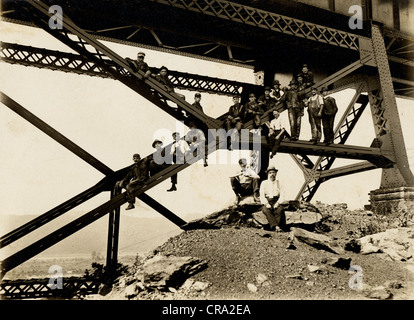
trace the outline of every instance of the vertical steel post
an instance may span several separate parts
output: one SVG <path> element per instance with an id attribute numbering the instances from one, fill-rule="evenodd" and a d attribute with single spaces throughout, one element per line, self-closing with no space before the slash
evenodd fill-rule
<path id="1" fill-rule="evenodd" d="M 379 25 L 372 24 L 372 48 L 379 76 L 371 78 L 368 82 L 369 98 L 371 107 L 371 111 L 374 123 L 376 137 L 381 143 L 381 150 L 385 153 L 393 155 L 395 162 L 392 168 L 382 170 L 381 189 L 399 187 L 410 187 L 414 186 L 414 177 L 410 169 L 407 156 L 401 124 L 398 112 L 389 64 L 381 28 Z"/>
<path id="2" fill-rule="evenodd" d="M 106 265 L 107 269 L 110 273 L 115 272 L 118 261 L 118 249 L 119 237 L 120 215 L 120 207 L 115 208 L 117 209 L 112 210 L 109 214 L 108 237 L 107 250 L 107 254 Z M 119 191 L 115 188 L 111 193 L 111 199 L 119 195 Z"/>

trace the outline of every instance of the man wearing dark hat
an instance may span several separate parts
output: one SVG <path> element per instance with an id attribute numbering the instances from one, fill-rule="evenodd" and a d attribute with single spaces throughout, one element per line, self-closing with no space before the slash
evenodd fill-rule
<path id="1" fill-rule="evenodd" d="M 336 100 L 332 97 L 328 95 L 328 90 L 325 86 L 321 91 L 324 101 L 322 111 L 322 122 L 324 138 L 324 143 L 329 144 L 334 143 L 334 122 L 335 116 L 338 110 L 338 108 L 336 104 Z"/>
<path id="2" fill-rule="evenodd" d="M 226 121 L 226 127 L 227 131 L 229 131 L 233 128 L 234 128 L 236 123 L 239 121 L 243 123 L 245 110 L 244 106 L 240 104 L 240 96 L 238 95 L 234 95 L 233 98 L 233 105 L 229 107 L 228 115 Z"/>
<path id="3" fill-rule="evenodd" d="M 173 156 L 168 153 L 166 154 L 165 148 L 161 147 L 163 146 L 163 142 L 157 139 L 156 138 L 152 144 L 152 146 L 155 150 L 155 151 L 150 157 L 149 168 L 150 166 L 150 172 L 151 176 L 153 176 L 169 166 L 172 162 L 172 157 Z M 176 188 L 175 186 L 177 183 L 177 174 L 174 174 L 171 178 L 172 187 L 170 188 Z M 167 157 L 170 156 L 169 158 Z"/>
<path id="4" fill-rule="evenodd" d="M 149 165 L 148 163 L 149 159 L 141 159 L 140 154 L 134 154 L 133 159 L 134 163 L 123 180 L 116 182 L 115 188 L 119 190 L 123 188 L 127 189 L 126 190 L 126 194 L 129 204 L 126 210 L 129 210 L 135 208 L 134 203 L 135 205 L 135 196 L 132 194 L 141 186 L 142 186 L 149 177 Z"/>
<path id="5" fill-rule="evenodd" d="M 324 105 L 324 100 L 322 96 L 318 93 L 318 89 L 316 87 L 312 87 L 311 91 L 311 95 L 306 102 L 308 108 L 309 122 L 310 122 L 312 138 L 309 140 L 315 144 L 321 140 L 322 130 L 322 126 L 321 128 L 322 122 L 321 122 L 323 103 Z"/>
<path id="6" fill-rule="evenodd" d="M 200 103 L 201 101 L 201 95 L 200 93 L 196 93 L 194 97 L 194 103 L 191 105 L 198 109 L 202 112 L 203 112 L 203 108 Z"/>
<path id="7" fill-rule="evenodd" d="M 249 96 L 249 100 L 245 105 L 245 114 L 244 118 L 245 122 L 252 120 L 253 120 L 256 115 L 258 115 L 260 116 L 264 114 L 264 111 L 263 110 L 256 100 L 256 96 L 254 93 L 250 93 Z"/>
<path id="8" fill-rule="evenodd" d="M 291 140 L 295 141 L 299 139 L 300 132 L 301 126 L 301 119 L 303 115 L 303 111 L 304 107 L 301 102 L 301 98 L 297 88 L 297 84 L 296 80 L 291 80 L 289 84 L 289 88 L 286 92 L 284 96 L 284 100 L 285 100 L 288 111 L 288 115 L 291 132 Z"/>
<path id="9" fill-rule="evenodd" d="M 262 181 L 260 188 L 260 201 L 262 205 L 262 212 L 266 215 L 269 225 L 269 230 L 274 231 L 286 230 L 286 220 L 283 206 L 279 203 L 281 192 L 278 179 L 276 181 L 276 177 L 278 170 L 273 166 L 269 166 L 266 171 L 269 179 Z"/>
<path id="10" fill-rule="evenodd" d="M 147 63 L 145 61 L 144 63 L 145 53 L 141 52 L 138 52 L 137 55 L 137 60 L 133 60 L 129 58 L 126 58 L 126 59 L 129 64 L 134 70 L 135 71 L 142 71 L 144 74 L 144 78 L 148 78 L 151 74 L 151 72 Z"/>
<path id="11" fill-rule="evenodd" d="M 160 69 L 159 74 L 155 75 L 154 76 L 157 81 L 164 85 L 165 90 L 169 93 L 173 93 L 179 97 L 185 100 L 185 96 L 181 94 L 175 92 L 173 84 L 169 78 L 168 77 L 168 68 L 164 66 L 163 65 Z"/>
<path id="12" fill-rule="evenodd" d="M 273 88 L 272 93 L 271 91 L 271 96 L 273 96 L 277 102 L 281 100 L 284 94 L 284 93 L 283 89 L 282 91 L 280 85 L 280 81 L 276 79 L 275 79 L 272 84 Z"/>
<path id="13" fill-rule="evenodd" d="M 313 72 L 309 71 L 308 66 L 307 64 L 303 64 L 301 73 L 299 74 L 303 77 L 303 81 L 304 83 L 306 88 L 313 86 L 315 84 L 314 81 L 314 77 Z"/>
<path id="14" fill-rule="evenodd" d="M 261 95 L 258 100 L 258 102 L 261 107 L 265 112 L 273 108 L 275 105 L 277 101 L 276 99 L 271 96 L 270 97 L 271 89 L 270 87 L 265 87 L 264 91 L 264 95 Z"/>

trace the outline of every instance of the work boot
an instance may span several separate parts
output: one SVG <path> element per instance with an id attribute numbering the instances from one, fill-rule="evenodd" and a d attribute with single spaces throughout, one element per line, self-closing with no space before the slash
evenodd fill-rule
<path id="1" fill-rule="evenodd" d="M 129 203 L 128 207 L 124 210 L 130 210 L 135 208 L 135 207 L 133 203 Z"/>
<path id="2" fill-rule="evenodd" d="M 175 185 L 176 184 L 173 184 L 170 189 L 167 190 L 167 192 L 176 191 L 177 189 Z"/>
<path id="3" fill-rule="evenodd" d="M 253 197 L 255 202 L 258 203 L 260 203 L 260 195 L 257 193 L 255 193 Z"/>

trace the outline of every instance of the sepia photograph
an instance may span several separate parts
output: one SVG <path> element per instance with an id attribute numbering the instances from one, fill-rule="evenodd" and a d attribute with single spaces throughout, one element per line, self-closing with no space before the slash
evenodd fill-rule
<path id="1" fill-rule="evenodd" d="M 226 315 L 261 317 L 267 309 L 284 308 L 277 302 L 414 300 L 414 0 L 2 0 L 0 27 L 0 265 L 0 301 L 69 301 L 141 303 L 151 316 L 163 318 L 204 318 Z"/>

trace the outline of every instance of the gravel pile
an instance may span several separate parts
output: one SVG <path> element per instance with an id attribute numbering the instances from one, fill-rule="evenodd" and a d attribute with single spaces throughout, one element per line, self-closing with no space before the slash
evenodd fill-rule
<path id="1" fill-rule="evenodd" d="M 161 254 L 168 255 L 197 257 L 208 262 L 208 267 L 191 278 L 196 281 L 212 283 L 200 296 L 196 294 L 188 298 L 195 299 L 262 299 L 364 299 L 365 296 L 361 290 L 354 290 L 350 288 L 349 281 L 353 274 L 348 271 L 324 263 L 330 258 L 339 256 L 323 250 L 316 249 L 304 243 L 294 242 L 296 249 L 286 249 L 290 242 L 289 233 L 268 232 L 251 228 L 224 228 L 217 230 L 194 230 L 185 232 L 171 239 L 156 250 Z M 383 285 L 388 281 L 395 281 L 399 283 L 407 283 L 410 279 L 410 274 L 401 263 L 386 261 L 371 255 L 361 255 L 347 251 L 345 256 L 352 259 L 351 264 L 361 266 L 363 274 L 363 282 L 375 287 Z M 404 293 L 404 288 L 392 290 L 392 295 L 396 298 Z M 260 283 L 260 275 L 264 275 L 267 281 Z M 317 271 L 311 272 L 313 266 L 319 267 Z"/>

